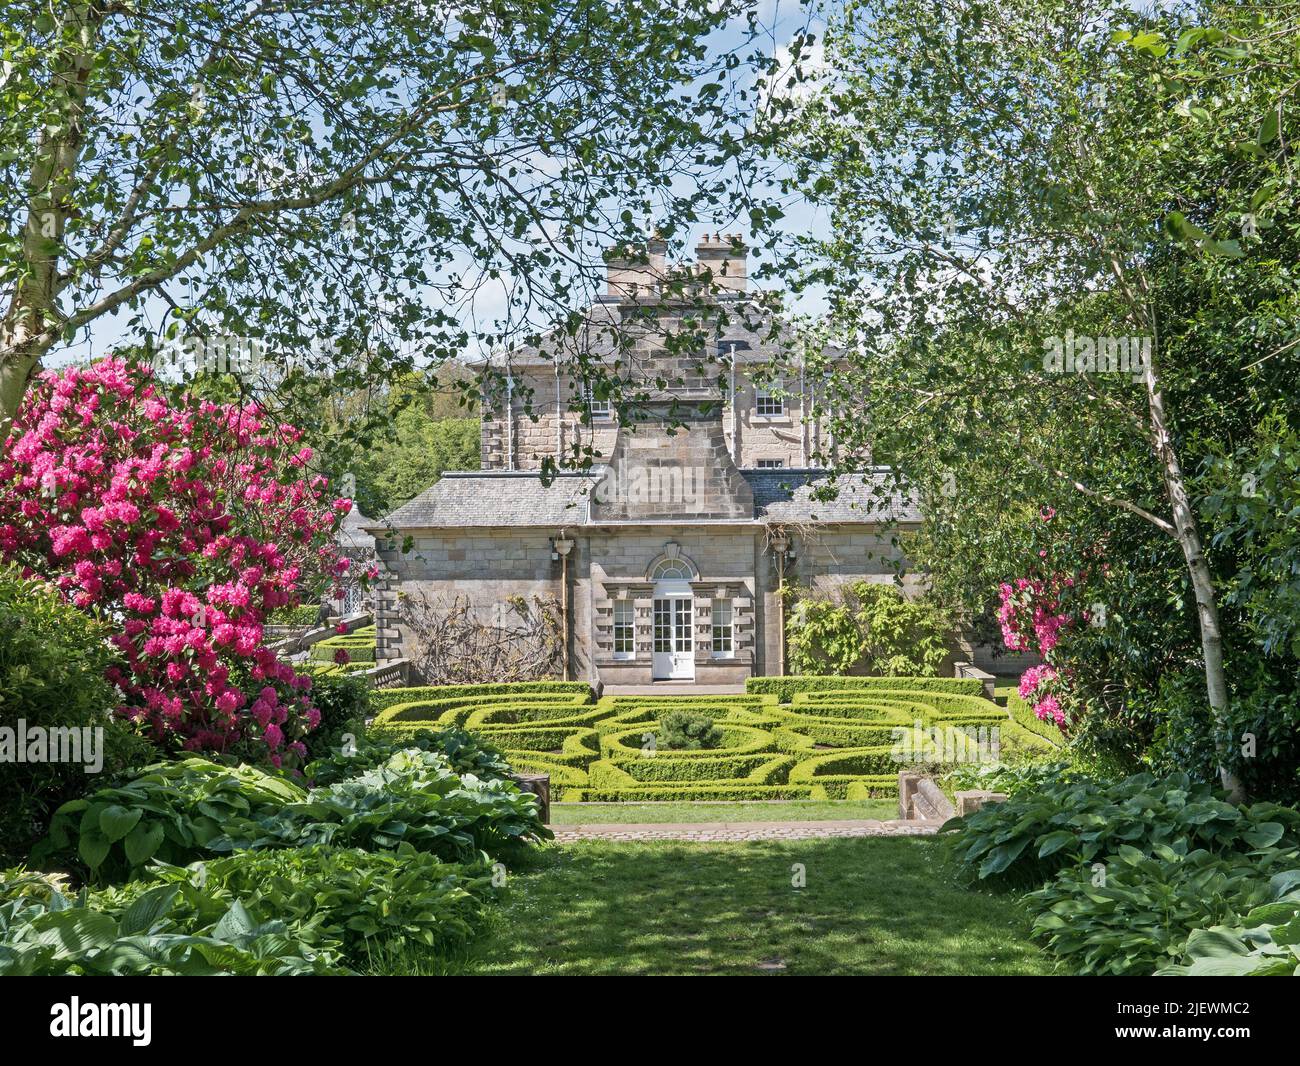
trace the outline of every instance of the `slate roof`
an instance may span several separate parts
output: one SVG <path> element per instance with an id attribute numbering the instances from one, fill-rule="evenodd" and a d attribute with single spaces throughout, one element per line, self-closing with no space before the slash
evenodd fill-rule
<path id="1" fill-rule="evenodd" d="M 740 471 L 754 491 L 756 517 L 779 522 L 871 523 L 892 520 L 902 523 L 920 523 L 921 516 L 917 503 L 898 490 L 892 471 L 886 468 L 876 468 L 860 473 L 841 475 L 833 481 L 822 469 L 747 469 Z M 817 493 L 834 491 L 834 499 L 818 499 Z"/>
<path id="2" fill-rule="evenodd" d="M 336 535 L 336 543 L 346 552 L 373 551 L 375 547 L 375 538 L 365 531 L 376 523 L 364 514 L 354 502 L 349 512 L 342 522 Z"/>
<path id="3" fill-rule="evenodd" d="M 588 474 L 560 473 L 547 487 L 536 471 L 474 471 L 470 472 L 446 472 L 437 483 L 369 528 L 373 533 L 388 529 L 581 525 L 585 520 L 589 487 L 597 480 Z"/>
<path id="4" fill-rule="evenodd" d="M 568 472 L 558 474 L 549 486 L 543 484 L 537 471 L 495 471 L 447 472 L 435 485 L 379 521 L 367 523 L 366 529 L 378 534 L 387 529 L 540 527 L 582 526 L 587 523 L 589 495 L 601 471 L 592 474 Z M 907 524 L 921 521 L 918 507 L 894 490 L 890 471 L 878 468 L 859 474 L 842 475 L 836 480 L 837 499 L 824 501 L 813 498 L 815 491 L 831 483 L 825 472 L 817 469 L 747 469 L 739 471 L 754 490 L 755 520 L 797 523 L 877 523 L 890 518 Z"/>

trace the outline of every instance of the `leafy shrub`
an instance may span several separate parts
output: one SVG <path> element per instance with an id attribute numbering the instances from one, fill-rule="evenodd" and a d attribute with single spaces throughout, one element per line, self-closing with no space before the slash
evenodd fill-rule
<path id="1" fill-rule="evenodd" d="M 585 696 L 587 703 L 593 699 L 591 686 L 585 682 L 537 681 L 508 683 L 468 685 L 424 686 L 375 690 L 371 696 L 372 707 L 377 713 L 396 705 L 428 700 L 464 697 L 497 696 L 516 694 L 523 696 L 546 693 L 555 694 L 569 694 Z"/>
<path id="2" fill-rule="evenodd" d="M 1039 791 L 1048 784 L 1068 780 L 1079 776 L 1066 761 L 1047 763 L 1033 762 L 987 765 L 968 763 L 959 764 L 945 775 L 944 783 L 951 791 L 979 789 L 1003 793 L 1012 798 L 1022 793 Z"/>
<path id="3" fill-rule="evenodd" d="M 112 776 L 130 765 L 147 763 L 157 756 L 154 748 L 128 724 L 112 715 L 116 693 L 103 677 L 113 659 L 105 627 L 64 601 L 54 586 L 20 577 L 13 569 L 0 570 L 0 731 L 0 762 L 0 864 L 24 857 L 44 831 L 53 809 L 101 784 L 105 777 L 87 770 L 86 758 L 94 748 L 78 744 L 84 761 L 18 762 L 13 748 L 20 743 L 19 722 L 29 729 L 76 729 L 78 742 L 86 738 L 81 729 L 103 729 L 102 774 Z"/>
<path id="4" fill-rule="evenodd" d="M 693 714 L 687 711 L 674 711 L 661 718 L 658 734 L 658 743 L 660 747 L 677 750 L 695 750 L 716 748 L 722 743 L 723 731 L 714 724 L 714 719 L 706 715 Z"/>
<path id="5" fill-rule="evenodd" d="M 1068 776 L 946 824 L 944 830 L 952 833 L 953 851 L 959 862 L 982 878 L 996 877 L 1023 883 L 1044 880 L 1068 863 L 1082 864 L 1117 853 L 1125 844 L 1148 853 L 1157 845 L 1171 845 L 1185 839 L 1187 846 L 1219 853 L 1281 846 L 1291 848 L 1300 843 L 1300 812 L 1267 802 L 1241 808 L 1216 799 L 1209 784 L 1192 784 L 1185 774 L 1160 779 L 1140 773 L 1115 784 L 1080 776 Z"/>
<path id="6" fill-rule="evenodd" d="M 315 603 L 304 603 L 293 607 L 280 608 L 272 612 L 268 618 L 268 624 L 291 626 L 314 626 L 320 622 L 322 614 L 322 605 Z"/>
<path id="7" fill-rule="evenodd" d="M 388 741 L 369 735 L 362 736 L 349 747 L 335 749 L 306 767 L 309 779 L 317 786 L 332 784 L 383 765 L 397 752 L 410 749 L 440 753 L 445 756 L 452 771 L 459 775 L 471 774 L 484 781 L 506 779 L 511 776 L 511 768 L 499 751 L 475 735 L 460 729 L 450 728 L 441 730 L 419 730 L 402 736 L 400 740 Z"/>
<path id="8" fill-rule="evenodd" d="M 27 392 L 10 433 L 0 443 L 0 556 L 55 579 L 74 605 L 112 622 L 112 641 L 125 663 L 109 665 L 105 676 L 122 691 L 124 704 L 157 741 L 188 750 L 218 751 L 253 762 L 294 762 L 306 754 L 300 739 L 315 727 L 315 712 L 304 692 L 308 681 L 263 644 L 261 628 L 269 611 L 295 604 L 306 587 L 327 582 L 345 567 L 332 537 L 350 501 L 329 499 L 326 479 L 308 472 L 311 451 L 300 446 L 302 434 L 256 406 L 215 405 L 189 393 L 172 401 L 159 390 L 148 367 L 111 358 L 40 375 Z"/>
<path id="9" fill-rule="evenodd" d="M 1268 885 L 1270 901 L 1252 909 L 1233 924 L 1196 929 L 1187 938 L 1184 965 L 1170 965 L 1156 972 L 1162 976 L 1294 976 L 1300 973 L 1300 869 L 1291 869 L 1273 876 Z"/>
<path id="10" fill-rule="evenodd" d="M 102 788 L 86 798 L 70 801 L 59 808 L 51 822 L 49 834 L 32 853 L 34 862 L 59 862 L 87 871 L 92 880 L 103 883 L 125 881 L 139 875 L 150 860 L 183 864 L 205 855 L 210 842 L 230 830 L 240 820 L 306 797 L 306 791 L 287 780 L 247 766 L 226 767 L 196 756 L 183 760 L 146 767 L 138 777 L 117 787 Z"/>
<path id="11" fill-rule="evenodd" d="M 474 861 L 481 850 L 497 856 L 514 850 L 529 839 L 550 836 L 538 817 L 535 797 L 502 780 L 482 781 L 453 773 L 444 754 L 413 749 L 398 751 L 380 766 L 333 784 L 312 790 L 304 800 L 292 802 L 233 825 L 229 834 L 208 841 L 207 848 L 220 853 L 253 848 L 296 847 L 325 843 L 376 850 L 394 850 L 405 844 L 450 861 Z"/>
<path id="12" fill-rule="evenodd" d="M 360 737 L 365 730 L 365 720 L 370 710 L 370 694 L 368 686 L 364 680 L 343 675 L 313 677 L 312 702 L 321 716 L 317 728 L 304 739 L 309 759 L 318 759 L 341 747 L 345 736 Z"/>
<path id="13" fill-rule="evenodd" d="M 983 682 L 977 678 L 907 677 L 875 677 L 861 676 L 845 677 L 813 674 L 764 677 L 751 677 L 746 680 L 746 692 L 753 694 L 776 694 L 781 704 L 790 703 L 797 692 L 830 692 L 842 690 L 862 690 L 865 694 L 885 689 L 918 693 L 942 693 L 978 697 L 983 694 Z"/>
<path id="14" fill-rule="evenodd" d="M 264 852 L 244 852 L 185 868 L 169 866 L 155 870 L 155 879 L 181 887 L 197 928 L 206 929 L 238 901 L 257 924 L 275 919 L 285 922 L 289 935 L 318 952 L 337 955 L 350 965 L 363 964 L 371 953 L 388 951 L 394 942 L 409 941 L 444 954 L 465 948 L 485 921 L 484 903 L 492 896 L 491 873 L 484 862 L 469 866 L 446 864 L 408 847 L 390 853 L 320 846 Z M 137 883 L 116 891 L 119 905 L 129 903 L 149 889 Z"/>
<path id="15" fill-rule="evenodd" d="M 1268 878 L 1292 871 L 1299 877 L 1300 854 L 1293 850 L 1270 849 L 1254 853 L 1217 855 L 1203 849 L 1189 850 L 1185 841 L 1153 845 L 1151 855 L 1125 844 L 1097 871 L 1087 864 L 1063 869 L 1051 883 L 1029 896 L 1030 904 L 1038 913 L 1032 929 L 1076 973 L 1098 975 L 1147 975 L 1178 960 L 1185 952 L 1189 935 L 1199 926 L 1214 925 L 1252 910 L 1272 898 Z"/>
<path id="16" fill-rule="evenodd" d="M 877 675 L 934 675 L 946 655 L 951 623 L 945 612 L 927 599 L 910 600 L 892 585 L 860 581 L 843 590 L 836 599 L 820 599 L 802 594 L 790 610 L 786 628 L 789 665 L 795 673 L 845 674 L 855 670 Z"/>
<path id="17" fill-rule="evenodd" d="M 275 918 L 257 922 L 237 901 L 204 927 L 196 928 L 193 905 L 179 886 L 166 884 L 147 887 L 126 906 L 101 908 L 96 897 L 83 895 L 73 900 L 55 890 L 43 899 L 27 896 L 0 903 L 0 975 L 302 975 L 340 972 L 336 958 L 289 937 L 287 924 Z"/>

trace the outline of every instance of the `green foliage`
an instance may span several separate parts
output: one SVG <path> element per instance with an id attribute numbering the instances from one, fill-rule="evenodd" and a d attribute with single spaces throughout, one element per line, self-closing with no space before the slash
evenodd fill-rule
<path id="1" fill-rule="evenodd" d="M 399 751 L 413 749 L 444 754 L 453 773 L 463 776 L 469 774 L 484 781 L 503 780 L 510 777 L 511 769 L 501 753 L 474 735 L 455 727 L 439 730 L 421 730 L 403 734 L 400 740 L 387 742 L 371 734 L 360 736 L 350 745 L 331 750 L 308 765 L 305 774 L 314 785 L 329 785 L 383 765 Z"/>
<path id="2" fill-rule="evenodd" d="M 787 623 L 787 652 L 790 668 L 797 674 L 845 674 L 855 670 L 874 675 L 899 676 L 933 676 L 947 653 L 947 643 L 952 626 L 949 617 L 931 601 L 907 599 L 895 586 L 862 581 L 853 584 L 832 601 L 801 594 L 790 611 Z"/>
<path id="3" fill-rule="evenodd" d="M 1273 876 L 1269 883 L 1269 901 L 1240 916 L 1234 923 L 1194 930 L 1187 939 L 1184 965 L 1167 966 L 1157 972 L 1163 976 L 1300 976 L 1300 888 L 1300 870 L 1293 869 Z"/>
<path id="4" fill-rule="evenodd" d="M 1300 812 L 1268 802 L 1240 808 L 1216 798 L 1208 784 L 1194 784 L 1185 774 L 1159 779 L 1143 773 L 1109 785 L 1080 775 L 1069 775 L 947 823 L 943 830 L 952 833 L 952 850 L 959 863 L 979 878 L 1025 884 L 1042 881 L 1067 865 L 1084 865 L 1118 853 L 1122 845 L 1148 852 L 1160 845 L 1172 846 L 1180 841 L 1216 854 L 1280 846 L 1293 849 L 1300 841 Z"/>
<path id="5" fill-rule="evenodd" d="M 480 424 L 478 418 L 434 418 L 422 402 L 401 409 L 391 420 L 390 427 L 373 448 L 367 450 L 354 466 L 359 504 L 364 512 L 378 518 L 386 515 L 438 481 L 444 471 L 477 470 L 481 464 Z"/>
<path id="6" fill-rule="evenodd" d="M 364 733 L 366 719 L 370 712 L 370 688 L 364 680 L 344 675 L 318 675 L 313 678 L 311 694 L 313 706 L 320 712 L 321 718 L 316 728 L 303 739 L 308 751 L 308 759 L 322 758 L 339 749 L 347 736 L 358 738 Z"/>
<path id="7" fill-rule="evenodd" d="M 674 750 L 694 750 L 716 748 L 722 743 L 723 731 L 714 724 L 713 718 L 707 715 L 693 714 L 685 710 L 670 712 L 661 718 L 657 738 L 659 747 Z"/>
<path id="8" fill-rule="evenodd" d="M 200 928 L 238 901 L 256 921 L 282 920 L 291 936 L 317 951 L 340 956 L 349 966 L 363 965 L 369 952 L 388 950 L 394 941 L 410 941 L 445 955 L 465 948 L 481 928 L 485 919 L 484 903 L 492 897 L 490 871 L 482 861 L 469 866 L 442 863 L 432 855 L 409 848 L 379 852 L 320 845 L 286 850 L 241 853 L 184 868 L 164 867 L 153 872 L 155 880 L 180 886 Z M 114 894 L 127 904 L 138 898 L 142 886 L 134 883 Z"/>
<path id="9" fill-rule="evenodd" d="M 1295 426 L 1300 423 L 1300 349 L 1294 344 L 1300 193 L 1291 156 L 1297 114 L 1286 105 L 1298 75 L 1293 11 L 1256 5 L 1166 5 L 1143 14 L 1116 0 L 1083 0 L 1065 21 L 1051 2 L 940 7 L 923 0 L 851 0 L 830 17 L 822 43 L 833 75 L 782 132 L 801 187 L 830 212 L 832 236 L 814 243 L 804 276 L 828 284 L 832 334 L 850 357 L 830 369 L 835 441 L 843 454 L 887 457 L 925 509 L 925 527 L 901 538 L 910 564 L 924 569 L 938 597 L 972 619 L 988 614 L 1000 582 L 1025 574 L 1054 536 L 1053 570 L 1085 580 L 1071 615 L 1102 603 L 1107 622 L 1075 628 L 1054 652 L 1083 718 L 1074 740 L 1091 757 L 1138 768 L 1165 716 L 1163 678 L 1200 669 L 1201 701 L 1180 703 L 1178 723 L 1159 765 L 1203 776 L 1205 756 L 1248 724 L 1278 755 L 1231 765 L 1257 794 L 1283 799 L 1295 796 L 1295 705 L 1282 695 L 1295 684 Z M 1052 364 L 1066 336 L 1151 340 L 1153 357 L 1139 375 Z M 1194 582 L 1219 605 L 1226 677 L 1204 660 Z M 1173 525 L 1177 489 L 1185 490 L 1199 535 Z M 1209 706 L 1223 680 L 1237 709 Z"/>
<path id="10" fill-rule="evenodd" d="M 316 951 L 290 935 L 287 924 L 274 917 L 259 922 L 237 901 L 214 920 L 197 929 L 192 909 L 181 887 L 158 884 L 145 890 L 129 905 L 100 909 L 94 897 L 80 896 L 75 901 L 55 891 L 43 901 L 29 898 L 0 903 L 0 975 L 48 976 L 59 975 L 302 975 L 338 972 L 334 956 Z"/>
<path id="11" fill-rule="evenodd" d="M 1010 797 L 1038 791 L 1048 785 L 1078 777 L 1068 762 L 1026 762 L 1010 765 L 1002 763 L 992 765 L 964 764 L 956 766 L 945 777 L 945 787 L 951 791 L 979 789 L 1002 793 Z"/>
<path id="12" fill-rule="evenodd" d="M 141 778 L 66 804 L 57 812 L 47 838 L 33 855 L 38 862 L 57 861 L 86 871 L 96 883 L 120 883 L 140 876 L 152 860 L 180 866 L 209 855 L 247 849 L 295 847 L 323 843 L 390 851 L 407 844 L 452 861 L 472 861 L 484 850 L 494 855 L 515 852 L 524 841 L 548 835 L 537 817 L 536 800 L 499 774 L 500 760 L 457 731 L 449 731 L 423 739 L 423 748 L 365 748 L 359 757 L 340 754 L 314 764 L 330 783 L 310 790 L 244 765 L 233 769 L 197 758 L 151 767 Z M 463 766 L 486 769 L 491 776 L 481 780 L 469 772 L 454 772 L 447 751 Z"/>
<path id="13" fill-rule="evenodd" d="M 979 697 L 983 691 L 982 681 L 972 678 L 897 677 L 846 677 L 815 675 L 787 675 L 789 676 L 751 677 L 745 680 L 747 693 L 776 695 L 780 703 L 790 703 L 798 692 L 827 692 L 839 690 L 861 690 L 865 693 L 884 689 L 907 690 L 922 693 L 948 693 Z"/>
<path id="14" fill-rule="evenodd" d="M 744 7 L 693 0 L 672 5 L 503 0 L 489 8 L 457 9 L 343 0 L 303 9 L 287 22 L 279 7 L 175 0 L 162 22 L 89 6 L 13 8 L 6 89 L 13 102 L 0 129 L 0 208 L 5 218 L 45 217 L 42 232 L 5 231 L 0 284 L 16 293 L 3 335 L 48 307 L 57 280 L 61 329 L 39 330 L 0 362 L 0 418 L 12 414 L 34 359 L 112 311 L 134 308 L 121 325 L 129 335 L 154 339 L 143 308 L 185 278 L 190 294 L 166 324 L 163 340 L 194 340 L 199 318 L 229 337 L 258 340 L 270 360 L 280 408 L 313 415 L 328 464 L 341 467 L 399 413 L 374 400 L 386 383 L 406 381 L 414 365 L 437 365 L 548 329 L 557 363 L 572 358 L 568 342 L 604 269 L 592 247 L 634 241 L 648 217 L 667 240 L 685 246 L 697 221 L 741 217 L 761 236 L 782 211 L 746 192 L 753 144 L 735 134 L 749 125 L 754 93 L 733 91 L 738 66 L 764 62 L 740 49 L 712 52 L 708 40 Z M 467 313 L 477 291 L 507 278 L 517 285 L 527 314 L 507 325 Z M 203 386 L 212 395 L 238 393 L 250 383 L 211 373 Z M 83 72 L 64 94 L 43 89 L 73 69 Z M 551 234 L 543 243 L 526 238 L 539 223 Z M 160 205 L 169 212 L 168 226 L 154 225 Z"/>
<path id="15" fill-rule="evenodd" d="M 1177 961 L 1187 951 L 1189 935 L 1197 928 L 1225 923 L 1273 899 L 1269 879 L 1289 878 L 1293 884 L 1300 880 L 1300 852 L 1264 847 L 1245 854 L 1216 854 L 1203 849 L 1190 850 L 1186 840 L 1175 840 L 1170 844 L 1151 844 L 1150 854 L 1125 843 L 1103 864 L 1071 866 L 1059 872 L 1055 879 L 1028 897 L 1037 914 L 1033 930 L 1073 972 L 1091 975 L 1148 975 Z"/>
<path id="16" fill-rule="evenodd" d="M 589 684 L 582 682 L 546 681 L 492 684 L 437 686 L 421 686 L 406 688 L 381 689 L 373 692 L 371 698 L 372 707 L 377 713 L 395 705 L 431 699 L 446 699 L 458 697 L 500 696 L 510 694 L 525 696 L 532 694 L 571 694 L 585 697 L 585 702 L 590 702 L 594 698 Z"/>
<path id="17" fill-rule="evenodd" d="M 105 777 L 156 758 L 155 749 L 129 725 L 112 715 L 117 695 L 102 675 L 113 659 L 106 628 L 65 602 L 53 586 L 21 578 L 14 570 L 0 571 L 0 731 L 0 833 L 0 863 L 22 858 L 43 832 L 53 809 L 102 783 Z M 19 722 L 28 729 L 77 729 L 77 744 L 72 753 L 80 753 L 82 761 L 18 761 L 15 746 L 20 743 Z M 80 731 L 102 729 L 102 765 L 94 767 L 95 734 Z"/>
<path id="18" fill-rule="evenodd" d="M 121 786 L 101 789 L 86 797 L 63 804 L 55 813 L 47 836 L 32 853 L 37 863 L 58 862 L 88 873 L 95 882 L 118 883 L 139 876 L 151 860 L 183 865 L 208 853 L 209 845 L 240 820 L 307 798 L 305 790 L 290 781 L 249 766 L 226 767 L 196 756 L 178 761 L 154 764 Z"/>
<path id="19" fill-rule="evenodd" d="M 442 955 L 461 953 L 487 919 L 484 905 L 492 897 L 490 873 L 482 862 L 467 867 L 442 863 L 432 856 L 409 849 L 378 853 L 319 846 L 270 852 L 244 852 L 183 867 L 161 864 L 150 868 L 150 879 L 70 898 L 58 886 L 19 871 L 0 876 L 0 974 L 284 974 L 345 973 L 400 941 Z"/>
<path id="20" fill-rule="evenodd" d="M 552 798 L 559 800 L 616 801 L 715 799 L 863 799 L 896 795 L 897 770 L 906 764 L 939 770 L 962 756 L 955 744 L 948 751 L 948 733 L 997 728 L 1008 756 L 1050 754 L 1055 749 L 1008 718 L 1006 710 L 978 696 L 982 683 L 973 679 L 935 678 L 786 677 L 751 679 L 745 695 L 694 697 L 614 696 L 591 704 L 589 691 L 524 691 L 511 687 L 394 690 L 378 694 L 393 702 L 374 719 L 372 734 L 400 746 L 433 726 L 463 728 L 493 744 L 515 768 L 550 775 Z M 686 736 L 689 747 L 675 749 L 664 742 L 665 730 L 679 719 L 710 719 L 718 735 L 715 747 L 696 747 L 699 738 Z M 786 706 L 777 702 L 781 694 L 794 701 Z M 422 698 L 399 703 L 415 693 Z"/>
<path id="21" fill-rule="evenodd" d="M 282 608 L 272 612 L 268 619 L 268 624 L 292 626 L 312 626 L 318 623 L 321 615 L 321 605 L 314 603 L 305 603 L 291 608 Z"/>
<path id="22" fill-rule="evenodd" d="M 228 823 L 226 835 L 208 840 L 208 850 L 218 852 L 271 847 L 297 847 L 325 843 L 376 850 L 392 850 L 408 845 L 450 861 L 473 861 L 482 850 L 494 855 L 516 852 L 528 840 L 549 835 L 538 819 L 536 799 L 505 780 L 482 781 L 453 773 L 441 752 L 406 749 L 398 751 L 377 767 L 312 790 L 305 799 L 258 813 L 254 818 Z"/>

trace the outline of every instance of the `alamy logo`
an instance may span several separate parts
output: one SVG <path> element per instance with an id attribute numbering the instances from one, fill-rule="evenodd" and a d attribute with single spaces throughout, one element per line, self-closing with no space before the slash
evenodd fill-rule
<path id="1" fill-rule="evenodd" d="M 78 996 L 72 996 L 69 1003 L 56 1003 L 51 1006 L 50 1034 L 54 1037 L 130 1037 L 134 1046 L 143 1047 L 151 1043 L 151 1004 L 119 1003 L 82 1003 Z"/>
<path id="2" fill-rule="evenodd" d="M 1109 373 L 1130 374 L 1136 380 L 1140 380 L 1151 364 L 1152 337 L 1095 337 L 1087 335 L 1077 335 L 1068 330 L 1063 337 L 1050 336 L 1044 341 L 1043 370 L 1049 373 L 1060 374 L 1066 373 L 1093 374 Z"/>
<path id="3" fill-rule="evenodd" d="M 55 727 L 27 726 L 25 719 L 19 718 L 13 726 L 0 726 L 0 763 L 82 763 L 85 773 L 99 773 L 103 766 L 103 727 Z"/>

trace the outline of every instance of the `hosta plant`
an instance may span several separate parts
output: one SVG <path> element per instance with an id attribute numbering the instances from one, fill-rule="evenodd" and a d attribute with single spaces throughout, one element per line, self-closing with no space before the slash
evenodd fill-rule
<path id="1" fill-rule="evenodd" d="M 1159 779 L 1140 773 L 1117 783 L 1103 783 L 1082 775 L 1044 784 L 1039 789 L 1014 796 L 1004 803 L 985 806 L 971 816 L 946 823 L 943 831 L 952 833 L 953 853 L 961 864 L 982 878 L 999 878 L 1020 883 L 1042 882 L 1066 865 L 1085 864 L 1118 852 L 1125 844 L 1148 854 L 1154 846 L 1185 841 L 1189 849 L 1201 848 L 1216 853 L 1243 852 L 1276 846 L 1291 848 L 1300 845 L 1300 812 L 1268 802 L 1242 808 L 1216 798 L 1209 784 L 1194 784 L 1182 773 Z"/>
<path id="2" fill-rule="evenodd" d="M 1286 878 L 1300 866 L 1300 852 L 1267 848 L 1250 854 L 1214 855 L 1202 849 L 1188 850 L 1183 840 L 1170 845 L 1156 844 L 1149 855 L 1125 844 L 1107 861 L 1067 867 L 1049 885 L 1027 897 L 1037 913 L 1032 930 L 1074 973 L 1094 975 L 1147 975 L 1178 960 L 1187 948 L 1189 936 L 1196 928 L 1232 921 L 1271 899 L 1270 876 Z"/>
<path id="3" fill-rule="evenodd" d="M 176 762 L 162 763 L 144 769 L 138 777 L 118 787 L 101 789 L 90 796 L 65 803 L 55 814 L 48 837 L 33 851 L 36 862 L 61 863 L 85 870 L 93 882 L 118 883 L 139 875 L 151 860 L 185 864 L 207 853 L 209 843 L 256 814 L 265 814 L 306 798 L 306 790 L 290 781 L 247 766 L 227 767 L 196 756 Z"/>
<path id="4" fill-rule="evenodd" d="M 1157 973 L 1163 976 L 1300 976 L 1300 869 L 1291 869 L 1273 876 L 1268 885 L 1270 901 L 1252 909 L 1234 923 L 1194 930 L 1188 937 L 1184 964 L 1167 966 Z"/>

